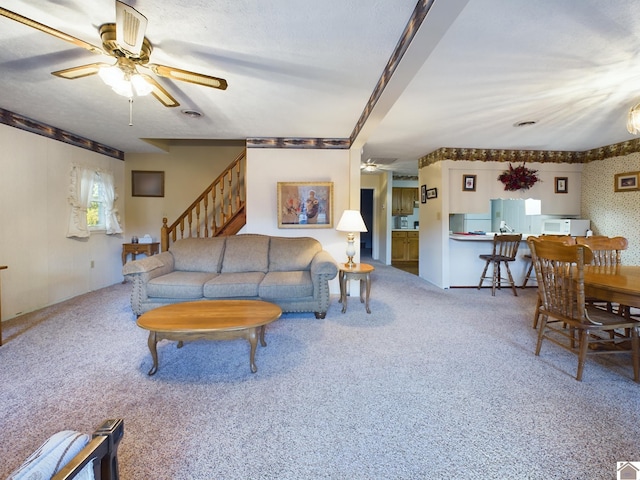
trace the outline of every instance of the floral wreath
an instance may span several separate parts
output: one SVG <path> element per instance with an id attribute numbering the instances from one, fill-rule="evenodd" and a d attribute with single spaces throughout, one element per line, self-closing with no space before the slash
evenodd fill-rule
<path id="1" fill-rule="evenodd" d="M 509 169 L 498 176 L 498 180 L 500 181 L 505 185 L 504 190 L 508 191 L 525 190 L 529 189 L 537 182 L 540 180 L 538 176 L 537 170 L 527 168 L 524 163 L 520 166 L 514 167 L 509 163 Z"/>

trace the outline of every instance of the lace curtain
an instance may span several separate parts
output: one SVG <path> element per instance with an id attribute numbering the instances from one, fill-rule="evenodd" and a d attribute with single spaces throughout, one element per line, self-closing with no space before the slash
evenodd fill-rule
<path id="1" fill-rule="evenodd" d="M 71 206 L 71 211 L 67 237 L 72 237 L 85 238 L 90 236 L 89 230 L 87 224 L 87 209 L 90 202 L 92 189 L 95 175 L 95 171 L 84 167 L 73 166 L 71 171 L 68 202 Z"/>
<path id="2" fill-rule="evenodd" d="M 87 210 L 90 205 L 95 177 L 97 173 L 103 185 L 103 202 L 105 213 L 106 234 L 115 234 L 122 233 L 115 205 L 116 198 L 113 175 L 109 172 L 103 171 L 96 171 L 95 169 L 74 165 L 71 171 L 68 202 L 71 206 L 71 211 L 68 229 L 67 237 L 87 238 L 91 235 L 87 223 Z"/>
<path id="3" fill-rule="evenodd" d="M 103 193 L 104 197 L 103 199 L 105 211 L 105 216 L 106 234 L 117 234 L 122 233 L 122 230 L 118 220 L 118 212 L 115 206 L 115 201 L 117 197 L 115 193 L 114 179 L 112 173 L 102 171 L 98 173 L 102 180 L 103 186 Z"/>

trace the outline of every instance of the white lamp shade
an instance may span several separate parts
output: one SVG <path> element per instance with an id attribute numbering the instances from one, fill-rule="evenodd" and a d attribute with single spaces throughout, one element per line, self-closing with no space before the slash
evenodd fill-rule
<path id="1" fill-rule="evenodd" d="M 359 211 L 355 210 L 345 210 L 335 230 L 349 232 L 366 232 L 368 231 L 365 224 L 363 219 Z"/>

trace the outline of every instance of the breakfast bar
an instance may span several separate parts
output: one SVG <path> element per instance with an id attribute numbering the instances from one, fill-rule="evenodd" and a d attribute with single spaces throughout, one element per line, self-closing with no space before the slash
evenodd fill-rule
<path id="1" fill-rule="evenodd" d="M 482 272 L 486 262 L 480 259 L 478 255 L 491 253 L 493 246 L 493 238 L 496 233 L 492 232 L 482 233 L 451 233 L 449 237 L 450 287 L 477 287 Z M 525 240 L 531 235 L 523 234 L 515 261 L 510 263 L 510 268 L 516 285 L 521 285 L 525 277 L 530 262 L 522 256 L 530 252 Z"/>

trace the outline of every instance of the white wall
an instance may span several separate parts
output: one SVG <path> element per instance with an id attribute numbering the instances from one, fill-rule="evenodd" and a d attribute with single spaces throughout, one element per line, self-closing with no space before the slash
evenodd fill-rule
<path id="1" fill-rule="evenodd" d="M 508 168 L 508 163 L 501 162 L 458 161 L 446 160 L 443 167 L 449 169 L 449 181 L 447 189 L 451 204 L 449 213 L 490 213 L 490 199 L 520 199 L 533 198 L 540 199 L 542 204 L 542 215 L 580 215 L 581 172 L 583 168 L 583 164 L 551 163 L 527 163 L 527 167 L 538 171 L 540 181 L 528 190 L 522 191 L 505 191 L 502 183 L 497 180 L 498 176 Z M 462 191 L 462 180 L 464 174 L 476 175 L 476 191 Z M 568 194 L 555 194 L 555 177 L 568 177 Z"/>
<path id="2" fill-rule="evenodd" d="M 349 150 L 335 150 L 279 149 L 255 148 L 247 150 L 247 223 L 242 233 L 256 233 L 292 237 L 310 236 L 319 240 L 327 251 L 339 262 L 346 262 L 346 234 L 335 230 L 343 210 L 351 208 L 358 209 L 359 205 L 355 203 L 356 194 L 359 203 L 360 187 L 359 157 L 352 160 Z M 277 219 L 277 182 L 322 182 L 333 182 L 333 214 L 334 220 L 332 228 L 293 228 L 279 229 Z M 330 283 L 331 293 L 339 293 L 337 278 Z M 357 245 L 360 240 L 356 237 Z M 354 170 L 352 163 L 356 166 Z"/>
<path id="3" fill-rule="evenodd" d="M 2 287 L 2 314 L 3 320 L 100 288 L 122 281 L 121 270 L 121 254 L 122 236 L 94 232 L 88 240 L 66 238 L 70 209 L 68 202 L 70 170 L 73 163 L 111 170 L 114 175 L 117 196 L 116 208 L 124 213 L 124 162 L 38 135 L 0 124 L 0 143 L 3 147 L 0 154 L 0 264 L 10 267 L 0 272 Z"/>

